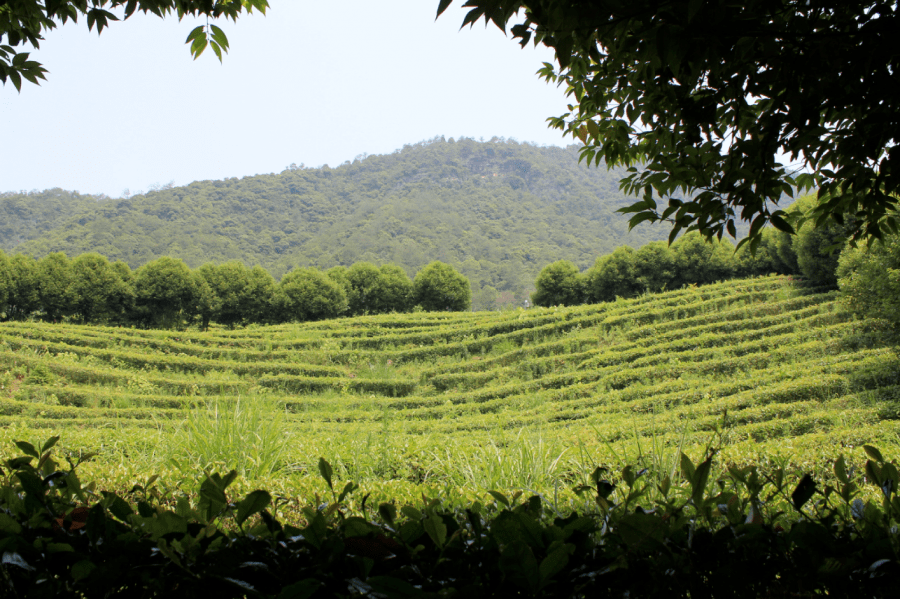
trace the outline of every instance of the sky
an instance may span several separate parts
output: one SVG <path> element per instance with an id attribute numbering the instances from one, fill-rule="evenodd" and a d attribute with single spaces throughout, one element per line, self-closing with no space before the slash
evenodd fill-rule
<path id="1" fill-rule="evenodd" d="M 194 62 L 184 38 L 200 22 L 139 16 L 113 24 L 98 37 L 83 21 L 49 31 L 33 55 L 49 72 L 39 87 L 24 81 L 21 94 L 9 83 L 0 88 L 4 143 L 0 144 L 0 191 L 25 191 L 55 188 L 119 197 L 160 185 L 279 172 L 293 164 L 336 166 L 363 154 L 385 154 L 436 136 L 490 139 L 495 136 L 545 145 L 567 145 L 573 141 L 547 126 L 546 119 L 566 112 L 565 91 L 543 81 L 535 74 L 543 62 L 552 62 L 552 53 L 545 47 L 524 49 L 494 26 L 460 29 L 464 13 L 458 0 L 435 22 L 437 0 L 271 0 L 266 16 L 255 14 L 220 24 L 232 46 L 221 65 L 210 49 Z"/>

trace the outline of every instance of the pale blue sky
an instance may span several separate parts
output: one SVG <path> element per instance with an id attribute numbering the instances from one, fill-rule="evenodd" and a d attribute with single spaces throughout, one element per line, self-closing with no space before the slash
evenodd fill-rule
<path id="1" fill-rule="evenodd" d="M 82 22 L 49 32 L 35 56 L 50 72 L 40 87 L 25 83 L 20 95 L 10 83 L 0 89 L 0 112 L 4 125 L 0 157 L 0 191 L 59 188 L 118 196 L 127 188 L 133 193 L 153 185 L 279 172 L 292 163 L 335 166 L 362 153 L 381 154 L 434 136 L 486 138 L 497 136 L 550 145 L 565 145 L 572 140 L 546 127 L 545 118 L 563 113 L 567 102 L 563 91 L 540 80 L 534 72 L 553 55 L 544 47 L 523 49 L 493 26 L 459 30 L 464 12 L 455 5 L 437 21 L 433 20 L 438 0 L 270 0 L 270 12 L 221 23 L 232 45 L 221 66 L 210 50 L 195 62 L 183 42 L 196 23 L 137 16 L 112 26 L 99 37 Z"/>

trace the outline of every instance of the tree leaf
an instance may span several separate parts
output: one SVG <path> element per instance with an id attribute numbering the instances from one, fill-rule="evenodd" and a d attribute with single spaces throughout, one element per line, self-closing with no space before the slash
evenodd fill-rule
<path id="1" fill-rule="evenodd" d="M 499 492 L 493 490 L 489 490 L 488 493 L 493 497 L 500 503 L 508 508 L 510 507 L 510 503 L 507 497 L 503 494 Z"/>
<path id="2" fill-rule="evenodd" d="M 426 532 L 438 548 L 443 548 L 446 541 L 447 532 L 447 528 L 439 514 L 433 513 L 423 521 L 423 525 Z"/>
<path id="3" fill-rule="evenodd" d="M 16 441 L 15 444 L 24 454 L 40 459 L 40 454 L 32 444 L 28 442 L 24 441 Z"/>
<path id="4" fill-rule="evenodd" d="M 707 484 L 711 467 L 711 457 L 705 460 L 697 467 L 691 480 L 692 490 L 692 500 L 695 506 L 698 510 L 703 506 L 705 489 Z"/>
<path id="5" fill-rule="evenodd" d="M 799 512 L 802 507 L 816 492 L 816 485 L 810 474 L 805 474 L 791 495 L 793 505 Z"/>
<path id="6" fill-rule="evenodd" d="M 791 224 L 789 223 L 781 217 L 775 214 L 771 214 L 769 220 L 773 227 L 781 231 L 790 234 L 795 234 L 795 231 Z"/>
<path id="7" fill-rule="evenodd" d="M 244 523 L 250 516 L 263 510 L 271 504 L 271 496 L 267 491 L 261 490 L 255 490 L 249 494 L 241 501 L 237 504 L 237 511 L 236 520 L 239 525 Z"/>
<path id="8" fill-rule="evenodd" d="M 45 453 L 55 446 L 59 440 L 61 436 L 57 435 L 56 436 L 50 437 L 44 444 L 42 448 L 40 453 Z"/>
<path id="9" fill-rule="evenodd" d="M 865 452 L 869 457 L 871 459 L 877 462 L 882 463 L 885 461 L 881 453 L 876 447 L 869 445 L 864 445 L 863 448 Z"/>
<path id="10" fill-rule="evenodd" d="M 222 50 L 219 44 L 214 41 L 209 41 L 209 45 L 220 62 L 221 64 L 223 59 L 223 55 Z"/>
<path id="11" fill-rule="evenodd" d="M 437 10 L 436 19 L 449 7 L 453 0 L 440 0 Z"/>
<path id="12" fill-rule="evenodd" d="M 680 459 L 681 470 L 684 477 L 687 481 L 693 481 L 696 468 L 693 463 L 687 455 L 682 452 Z"/>
<path id="13" fill-rule="evenodd" d="M 222 49 L 227 51 L 229 46 L 229 42 L 223 30 L 217 26 L 211 23 L 210 28 L 212 40 L 216 42 Z"/>
<path id="14" fill-rule="evenodd" d="M 205 30 L 205 26 L 201 25 L 196 27 L 190 32 L 185 41 L 186 44 L 196 40 L 200 38 L 205 38 L 206 34 Z"/>
<path id="15" fill-rule="evenodd" d="M 318 590 L 321 587 L 322 583 L 312 578 L 308 578 L 284 587 L 283 587 L 276 599 L 310 599 Z"/>
<path id="16" fill-rule="evenodd" d="M 846 467 L 843 455 L 840 455 L 835 461 L 833 468 L 834 473 L 837 479 L 843 484 L 847 484 L 849 480 L 846 470 Z"/>
<path id="17" fill-rule="evenodd" d="M 333 470 L 330 464 L 326 461 L 324 457 L 320 457 L 318 464 L 318 469 L 320 474 L 327 484 L 333 492 L 333 487 L 332 480 Z"/>

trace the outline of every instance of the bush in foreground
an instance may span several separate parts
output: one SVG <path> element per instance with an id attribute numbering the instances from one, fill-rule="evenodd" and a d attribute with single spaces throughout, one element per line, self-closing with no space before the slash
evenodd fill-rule
<path id="1" fill-rule="evenodd" d="M 359 489 L 353 482 L 335 486 L 331 465 L 320 459 L 319 470 L 332 493 L 327 503 L 318 497 L 304 512 L 305 521 L 295 525 L 282 522 L 272 515 L 280 500 L 259 489 L 238 500 L 227 495 L 237 473 L 207 474 L 194 497 L 159 494 L 152 480 L 135 486 L 125 497 L 109 492 L 96 492 L 77 478 L 77 462 L 64 469 L 50 456 L 58 436 L 39 448 L 25 442 L 16 443 L 25 455 L 4 461 L 0 491 L 0 589 L 9 597 L 356 597 L 730 597 L 893 597 L 898 576 L 898 470 L 873 447 L 866 447 L 865 479 L 877 486 L 881 501 L 862 501 L 855 477 L 841 456 L 834 463 L 835 484 L 821 489 L 808 475 L 789 487 L 781 469 L 731 468 L 717 480 L 710 480 L 714 450 L 698 465 L 681 453 L 680 472 L 654 473 L 627 466 L 616 477 L 601 467 L 577 491 L 590 499 L 594 507 L 582 513 L 560 514 L 542 498 L 491 492 L 496 504 L 449 511 L 437 499 L 399 508 L 393 503 L 362 507 L 362 514 L 346 513 L 344 500 Z"/>

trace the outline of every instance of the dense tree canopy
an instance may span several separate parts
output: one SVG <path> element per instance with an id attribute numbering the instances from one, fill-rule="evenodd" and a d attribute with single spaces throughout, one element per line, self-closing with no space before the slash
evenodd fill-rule
<path id="1" fill-rule="evenodd" d="M 70 288 L 74 279 L 71 262 L 67 256 L 60 252 L 54 252 L 42 258 L 38 264 L 39 304 L 48 321 L 56 321 L 71 314 L 74 310 L 74 294 Z"/>
<path id="2" fill-rule="evenodd" d="M 141 267 L 134 275 L 135 306 L 141 320 L 151 326 L 169 328 L 179 326 L 186 316 L 192 313 L 197 299 L 197 291 L 196 280 L 189 268 L 182 260 L 164 256 Z"/>
<path id="3" fill-rule="evenodd" d="M 72 295 L 74 313 L 81 322 L 91 322 L 99 318 L 106 317 L 109 308 L 113 303 L 111 299 L 121 293 L 122 282 L 111 266 L 107 258 L 96 253 L 88 253 L 77 256 L 72 262 L 72 271 L 73 277 L 69 289 Z"/>
<path id="4" fill-rule="evenodd" d="M 313 268 L 299 268 L 291 271 L 283 277 L 278 287 L 274 300 L 280 315 L 279 320 L 285 321 L 302 320 L 317 320 L 336 317 L 346 312 L 348 308 L 348 299 L 343 287 L 328 276 Z"/>
<path id="5" fill-rule="evenodd" d="M 268 6 L 267 0 L 48 0 L 40 3 L 33 0 L 0 3 L 0 81 L 11 81 L 17 89 L 21 90 L 22 78 L 38 85 L 38 79 L 45 79 L 46 71 L 39 62 L 30 60 L 30 53 L 17 50 L 18 46 L 28 45 L 36 50 L 46 31 L 54 29 L 57 25 L 83 18 L 91 30 L 96 26 L 98 34 L 112 22 L 128 19 L 137 11 L 162 17 L 174 14 L 180 19 L 186 15 L 230 18 L 234 20 L 243 12 L 251 12 L 254 8 L 264 13 Z M 189 35 L 190 51 L 196 58 L 209 46 L 220 60 L 228 47 L 228 41 L 223 31 L 214 25 L 196 27 Z"/>
<path id="6" fill-rule="evenodd" d="M 630 297 L 641 291 L 635 266 L 635 253 L 633 249 L 627 246 L 621 246 L 612 253 L 598 258 L 595 264 L 586 274 L 586 297 L 591 302 L 613 301 L 616 297 Z"/>
<path id="7" fill-rule="evenodd" d="M 468 280 L 450 265 L 435 260 L 417 273 L 413 281 L 413 302 L 427 311 L 460 311 L 469 309 L 471 302 L 471 288 Z"/>
<path id="8" fill-rule="evenodd" d="M 820 225 L 831 217 L 840 224 L 848 214 L 857 217 L 851 233 L 857 237 L 897 231 L 896 194 L 900 189 L 900 99 L 900 51 L 896 42 L 900 24 L 898 3 L 869 0 L 668 0 L 468 0 L 464 26 L 482 19 L 510 32 L 524 45 L 533 40 L 555 50 L 557 65 L 545 64 L 542 76 L 565 86 L 572 101 L 567 112 L 550 123 L 583 141 L 582 159 L 632 167 L 621 184 L 641 200 L 625 210 L 634 214 L 631 223 L 664 220 L 672 224 L 672 239 L 681 229 L 698 230 L 706 237 L 734 234 L 739 221 L 751 222 L 751 246 L 758 246 L 766 222 L 788 232 L 794 229 L 778 205 L 784 193 L 792 195 L 795 187 L 817 187 L 821 202 L 813 216 Z M 785 155 L 806 173 L 782 164 Z M 439 16 L 453 0 L 439 0 Z"/>
<path id="9" fill-rule="evenodd" d="M 900 327 L 900 235 L 886 236 L 883 243 L 877 242 L 866 248 L 846 246 L 841 254 L 837 274 L 842 296 L 850 308 L 866 316 L 885 320 L 896 328 Z"/>
<path id="10" fill-rule="evenodd" d="M 11 280 L 6 310 L 6 317 L 10 319 L 23 319 L 39 308 L 40 290 L 38 267 L 37 263 L 33 258 L 17 253 L 10 258 L 10 270 Z"/>
<path id="11" fill-rule="evenodd" d="M 541 270 L 535 282 L 536 291 L 532 295 L 532 302 L 538 306 L 546 306 L 563 305 L 568 306 L 581 304 L 584 300 L 584 286 L 578 268 L 571 262 L 567 260 L 560 260 L 545 267 Z"/>
<path id="12" fill-rule="evenodd" d="M 8 304 L 10 301 L 13 282 L 12 269 L 11 264 L 4 251 L 0 250 L 0 313 L 4 313 L 8 312 Z"/>

